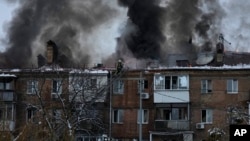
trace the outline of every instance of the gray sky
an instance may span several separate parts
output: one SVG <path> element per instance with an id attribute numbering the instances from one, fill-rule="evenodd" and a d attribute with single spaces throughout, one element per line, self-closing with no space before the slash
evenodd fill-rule
<path id="1" fill-rule="evenodd" d="M 9 21 L 10 21 L 13 14 L 14 10 L 18 5 L 17 3 L 8 3 L 5 1 L 1 0 L 0 3 L 0 12 L 1 10 L 0 15 L 0 40 L 4 40 L 2 39 L 6 36 L 5 29 L 6 31 L 6 27 Z M 3 48 L 2 42 L 0 42 L 0 50 L 4 49 Z"/>

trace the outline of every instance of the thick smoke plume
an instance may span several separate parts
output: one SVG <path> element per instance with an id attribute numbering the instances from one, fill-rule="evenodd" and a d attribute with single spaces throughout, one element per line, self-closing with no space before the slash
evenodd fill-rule
<path id="1" fill-rule="evenodd" d="M 117 59 L 122 58 L 125 63 L 131 67 L 137 67 L 147 62 L 156 60 L 165 63 L 169 54 L 187 54 L 190 60 L 195 60 L 197 53 L 205 51 L 213 51 L 218 40 L 219 33 L 223 33 L 225 38 L 237 44 L 232 43 L 233 48 L 240 48 L 247 45 L 250 34 L 245 31 L 249 28 L 250 20 L 246 17 L 248 12 L 249 2 L 218 0 L 114 0 L 31 0 L 12 0 L 12 2 L 19 2 L 20 6 L 16 11 L 16 13 L 9 25 L 6 51 L 0 54 L 0 61 L 1 67 L 29 67 L 33 64 L 37 63 L 37 56 L 42 59 L 41 53 L 45 51 L 46 42 L 52 40 L 58 45 L 58 62 L 63 66 L 69 67 L 73 65 L 81 65 L 96 62 L 102 62 L 99 60 L 107 60 L 103 63 L 110 63 L 114 65 Z M 112 31 L 121 31 L 115 33 Z"/>
<path id="2" fill-rule="evenodd" d="M 7 35 L 8 41 L 6 51 L 1 54 L 1 67 L 29 67 L 33 64 L 36 65 L 37 56 L 40 52 L 42 54 L 45 52 L 46 42 L 52 40 L 57 44 L 59 52 L 59 56 L 62 66 L 69 66 L 86 64 L 93 61 L 91 57 L 96 55 L 96 42 L 101 42 L 95 37 L 99 34 L 103 34 L 101 27 L 106 28 L 115 25 L 109 24 L 118 16 L 119 10 L 116 2 L 111 2 L 108 0 L 39 0 L 16 0 L 20 6 L 15 12 L 14 16 L 8 27 L 9 27 Z"/>
<path id="3" fill-rule="evenodd" d="M 212 46 L 216 43 L 215 37 L 216 39 L 221 30 L 215 25 L 219 25 L 223 11 L 217 1 L 212 2 L 204 0 L 145 0 L 119 0 L 120 5 L 128 7 L 128 13 L 129 20 L 127 26 L 127 28 L 119 40 L 118 49 L 118 55 L 120 52 L 120 57 L 129 60 L 124 54 L 126 48 L 128 48 L 130 53 L 138 60 L 144 61 L 150 59 L 157 60 L 161 62 L 165 62 L 167 54 L 179 53 L 190 54 L 190 58 L 194 58 L 199 50 L 211 51 Z"/>

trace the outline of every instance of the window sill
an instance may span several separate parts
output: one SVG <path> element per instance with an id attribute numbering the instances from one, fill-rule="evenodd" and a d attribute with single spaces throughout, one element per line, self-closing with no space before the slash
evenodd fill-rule
<path id="1" fill-rule="evenodd" d="M 146 124 L 145 125 L 149 123 L 147 122 L 142 122 L 142 124 Z M 137 124 L 140 124 L 138 121 Z"/>
<path id="2" fill-rule="evenodd" d="M 201 95 L 209 95 L 214 93 L 212 92 L 203 93 L 205 92 L 201 93 Z"/>
<path id="3" fill-rule="evenodd" d="M 227 94 L 228 94 L 231 95 L 229 94 L 234 95 L 239 93 L 237 92 L 227 92 Z"/>
<path id="4" fill-rule="evenodd" d="M 123 123 L 122 122 L 118 123 L 120 122 L 113 122 L 113 124 L 122 125 Z"/>
<path id="5" fill-rule="evenodd" d="M 207 124 L 214 124 L 211 122 L 202 122 L 200 123 Z"/>

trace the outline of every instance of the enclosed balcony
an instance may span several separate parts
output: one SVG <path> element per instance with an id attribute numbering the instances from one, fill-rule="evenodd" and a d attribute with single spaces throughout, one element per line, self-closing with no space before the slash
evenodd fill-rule
<path id="1" fill-rule="evenodd" d="M 15 101 L 15 95 L 13 91 L 0 91 L 0 101 L 7 101 L 12 102 L 10 101 Z"/>
<path id="2" fill-rule="evenodd" d="M 156 132 L 157 131 L 163 131 L 178 130 L 183 130 L 181 131 L 189 130 L 190 128 L 189 126 L 190 124 L 188 120 L 155 120 L 155 124 L 154 124 Z"/>
<path id="3" fill-rule="evenodd" d="M 189 76 L 187 75 L 169 75 L 155 74 L 154 79 L 154 103 L 186 103 L 190 102 L 189 89 Z"/>

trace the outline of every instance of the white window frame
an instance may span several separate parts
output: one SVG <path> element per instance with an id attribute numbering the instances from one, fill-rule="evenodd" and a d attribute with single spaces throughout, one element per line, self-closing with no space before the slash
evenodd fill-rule
<path id="1" fill-rule="evenodd" d="M 154 89 L 157 90 L 188 90 L 189 88 L 189 79 L 188 75 L 166 75 L 156 74 L 154 77 Z M 174 86 L 173 81 L 174 81 L 173 77 L 176 77 L 176 86 Z M 169 79 L 169 84 L 166 84 L 166 80 L 167 76 Z"/>
<path id="2" fill-rule="evenodd" d="M 52 94 L 60 95 L 62 92 L 62 80 L 58 79 L 52 79 Z M 54 88 L 54 82 L 56 82 L 56 88 Z"/>
<path id="3" fill-rule="evenodd" d="M 123 94 L 124 92 L 124 81 L 122 80 L 115 80 L 113 84 L 113 93 L 116 94 Z"/>
<path id="4" fill-rule="evenodd" d="M 230 94 L 237 94 L 238 92 L 238 80 L 236 79 L 228 79 L 226 84 L 227 86 L 227 93 Z"/>
<path id="5" fill-rule="evenodd" d="M 204 94 L 208 93 L 212 93 L 212 80 L 208 79 L 202 79 L 201 82 L 201 93 Z"/>
<path id="6" fill-rule="evenodd" d="M 38 81 L 36 80 L 30 80 L 28 81 L 27 82 L 27 94 L 36 94 L 38 91 Z"/>
<path id="7" fill-rule="evenodd" d="M 14 120 L 15 118 L 15 113 L 14 115 L 15 109 L 15 108 L 14 104 L 4 104 L 0 106 L 0 112 L 1 112 L 0 116 L 0 120 Z"/>
<path id="8" fill-rule="evenodd" d="M 149 110 L 147 109 L 143 109 L 141 110 L 142 114 L 142 124 L 148 124 L 149 118 Z M 140 124 L 140 109 L 138 109 L 137 114 L 137 123 Z"/>
<path id="9" fill-rule="evenodd" d="M 124 119 L 124 110 L 120 109 L 114 109 L 112 113 L 112 123 L 122 124 Z"/>
<path id="10" fill-rule="evenodd" d="M 143 90 L 148 89 L 148 80 L 138 80 L 137 84 L 138 82 L 138 93 L 140 93 L 140 88 L 142 92 L 143 91 L 145 91 Z"/>
<path id="11" fill-rule="evenodd" d="M 201 122 L 207 124 L 212 124 L 213 122 L 213 110 L 211 109 L 202 109 L 201 112 Z M 204 114 L 206 115 L 203 115 L 203 113 L 204 111 L 205 113 Z M 202 118 L 205 116 L 205 119 Z"/>
<path id="12" fill-rule="evenodd" d="M 157 90 L 164 90 L 165 88 L 165 76 L 164 75 L 160 75 L 158 74 L 154 76 L 154 89 Z"/>

